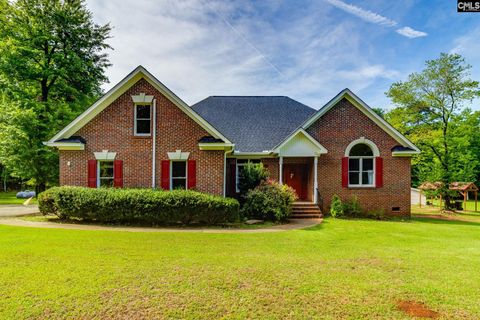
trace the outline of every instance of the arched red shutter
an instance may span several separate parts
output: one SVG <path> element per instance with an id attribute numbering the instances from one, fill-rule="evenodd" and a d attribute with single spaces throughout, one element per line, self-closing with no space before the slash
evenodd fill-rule
<path id="1" fill-rule="evenodd" d="M 88 187 L 92 188 L 96 188 L 97 186 L 97 161 L 95 160 L 88 160 Z"/>
<path id="2" fill-rule="evenodd" d="M 165 190 L 170 190 L 170 161 L 168 160 L 162 160 L 161 163 L 161 188 Z"/>
<path id="3" fill-rule="evenodd" d="M 119 188 L 123 187 L 123 161 L 121 160 L 114 160 L 114 187 L 118 187 Z"/>
<path id="4" fill-rule="evenodd" d="M 196 186 L 196 160 L 188 160 L 187 175 L 187 189 L 194 189 Z"/>
<path id="5" fill-rule="evenodd" d="M 348 188 L 348 174 L 349 158 L 347 157 L 343 157 L 342 160 L 342 187 L 344 188 Z"/>
<path id="6" fill-rule="evenodd" d="M 378 188 L 383 187 L 383 158 L 379 157 L 376 157 L 375 160 L 375 169 L 376 187 Z"/>

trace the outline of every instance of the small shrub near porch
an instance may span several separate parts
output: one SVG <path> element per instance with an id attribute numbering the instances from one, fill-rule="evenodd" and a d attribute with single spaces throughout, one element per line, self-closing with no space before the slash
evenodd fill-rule
<path id="1" fill-rule="evenodd" d="M 283 221 L 289 218 L 292 208 L 292 204 L 297 198 L 295 191 L 290 187 L 286 185 L 280 185 L 279 183 L 272 180 L 268 180 L 250 191 L 246 194 L 245 203 L 243 204 L 242 213 L 248 218 L 259 219 L 273 221 Z"/>
<path id="2" fill-rule="evenodd" d="M 239 217 L 239 204 L 237 200 L 188 190 L 181 190 L 165 191 L 145 189 L 97 189 L 77 187 L 54 187 L 40 194 L 38 199 L 40 212 L 45 215 L 53 214 L 63 219 L 73 218 L 108 223 L 140 222 L 150 224 L 174 224 L 180 222 L 184 224 L 195 222 L 210 224 L 219 224 L 238 221 Z"/>

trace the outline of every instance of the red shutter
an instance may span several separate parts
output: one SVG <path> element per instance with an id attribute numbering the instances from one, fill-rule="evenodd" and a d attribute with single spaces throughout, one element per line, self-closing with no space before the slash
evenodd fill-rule
<path id="1" fill-rule="evenodd" d="M 349 164 L 348 157 L 343 157 L 342 160 L 342 187 L 344 188 L 348 188 L 348 177 L 349 179 L 348 170 Z"/>
<path id="2" fill-rule="evenodd" d="M 96 188 L 97 186 L 97 161 L 95 160 L 88 160 L 88 187 L 92 188 Z"/>
<path id="3" fill-rule="evenodd" d="M 379 157 L 376 157 L 375 160 L 375 169 L 376 187 L 378 188 L 383 187 L 383 158 Z"/>
<path id="4" fill-rule="evenodd" d="M 162 160 L 161 163 L 161 188 L 165 190 L 170 190 L 170 161 L 168 160 Z"/>
<path id="5" fill-rule="evenodd" d="M 187 175 L 187 189 L 195 189 L 196 185 L 196 160 L 188 160 Z"/>
<path id="6" fill-rule="evenodd" d="M 114 160 L 114 187 L 118 187 L 119 188 L 123 187 L 123 161 L 121 160 Z"/>

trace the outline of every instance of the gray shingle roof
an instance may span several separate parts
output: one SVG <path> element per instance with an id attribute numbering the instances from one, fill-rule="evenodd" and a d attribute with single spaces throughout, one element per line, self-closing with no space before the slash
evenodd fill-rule
<path id="1" fill-rule="evenodd" d="M 272 149 L 297 128 L 316 111 L 315 110 L 288 97 L 282 96 L 211 96 L 199 102 L 192 106 L 193 110 L 201 116 L 235 144 L 235 150 L 242 152 L 260 152 Z"/>

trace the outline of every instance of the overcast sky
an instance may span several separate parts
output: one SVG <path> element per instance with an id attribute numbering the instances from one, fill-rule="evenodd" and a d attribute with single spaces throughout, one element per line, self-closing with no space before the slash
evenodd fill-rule
<path id="1" fill-rule="evenodd" d="M 440 52 L 459 52 L 473 65 L 472 74 L 474 79 L 480 80 L 480 13 L 457 13 L 455 0 L 355 1 L 332 0 L 294 1 L 266 0 L 253 1 L 183 0 L 111 0 L 88 0 L 87 4 L 97 23 L 110 23 L 114 28 L 109 42 L 114 49 L 110 54 L 111 67 L 106 71 L 111 82 L 103 87 L 108 90 L 138 65 L 142 65 L 187 103 L 192 104 L 210 95 L 286 95 L 317 109 L 347 86 L 373 107 L 390 108 L 390 102 L 383 94 L 394 81 L 405 80 L 409 73 L 421 70 L 425 60 L 437 58 Z M 478 102 L 474 108 L 480 110 Z"/>

